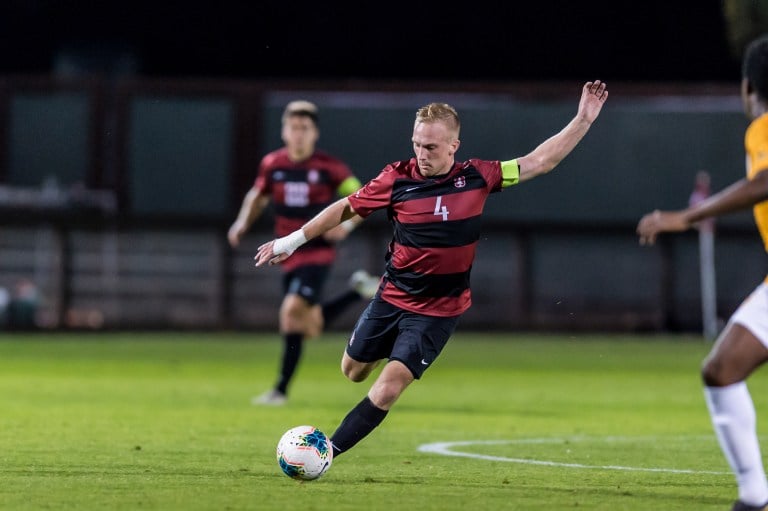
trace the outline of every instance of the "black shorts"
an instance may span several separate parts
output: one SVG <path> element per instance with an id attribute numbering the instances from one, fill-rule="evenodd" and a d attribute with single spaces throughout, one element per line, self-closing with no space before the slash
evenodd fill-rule
<path id="1" fill-rule="evenodd" d="M 460 316 L 446 317 L 429 316 L 403 310 L 383 300 L 377 294 L 371 301 L 358 320 L 346 349 L 346 353 L 353 359 L 360 362 L 372 362 L 383 359 L 398 360 L 408 367 L 415 379 L 419 379 L 427 368 L 434 362 L 456 328 Z"/>
<path id="2" fill-rule="evenodd" d="M 330 271 L 330 266 L 326 265 L 306 265 L 308 266 L 297 267 L 294 271 L 287 273 L 283 276 L 283 289 L 285 295 L 292 294 L 297 294 L 306 300 L 311 306 L 321 302 L 322 297 L 322 293 Z"/>

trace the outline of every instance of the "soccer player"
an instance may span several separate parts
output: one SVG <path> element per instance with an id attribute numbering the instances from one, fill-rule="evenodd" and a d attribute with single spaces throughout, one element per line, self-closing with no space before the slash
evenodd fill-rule
<path id="1" fill-rule="evenodd" d="M 262 157 L 254 185 L 245 196 L 238 215 L 228 232 L 228 240 L 232 247 L 237 247 L 245 233 L 260 216 L 271 200 L 274 206 L 275 220 L 274 230 L 276 235 L 283 236 L 293 231 L 335 200 L 358 190 L 361 184 L 344 162 L 316 148 L 319 135 L 317 106 L 308 101 L 296 100 L 287 105 L 282 116 L 282 139 L 285 146 Z M 344 239 L 362 219 L 352 218 L 302 247 L 293 258 L 282 264 L 284 295 L 279 314 L 279 326 L 284 343 L 279 376 L 274 388 L 253 399 L 254 404 L 281 405 L 286 402 L 288 387 L 299 363 L 305 338 L 316 336 L 348 306 L 364 298 L 370 300 L 378 286 L 378 279 L 361 270 L 354 272 L 350 278 L 350 289 L 328 302 L 320 305 L 322 291 L 336 255 L 334 244 Z"/>
<path id="2" fill-rule="evenodd" d="M 480 233 L 481 218 L 485 202 L 489 195 L 551 171 L 572 151 L 592 126 L 608 97 L 605 84 L 598 80 L 584 84 L 576 115 L 563 129 L 543 142 L 527 155 L 505 161 L 472 159 L 459 163 L 454 158 L 459 146 L 460 120 L 455 108 L 445 103 L 431 103 L 417 110 L 411 141 L 415 157 L 387 165 L 377 176 L 351 195 L 337 201 L 291 234 L 261 245 L 255 257 L 256 266 L 285 262 L 295 250 L 354 216 L 366 217 L 378 210 L 386 210 L 394 231 L 386 256 L 386 270 L 376 295 L 358 319 L 342 357 L 341 368 L 344 375 L 355 383 L 364 381 L 382 360 L 387 360 L 366 396 L 348 413 L 332 436 L 334 455 L 338 456 L 351 448 L 380 424 L 403 391 L 432 365 L 452 334 L 460 317 L 471 305 L 470 274 Z"/>
<path id="3" fill-rule="evenodd" d="M 738 498 L 731 511 L 757 511 L 768 510 L 768 489 L 756 429 L 756 411 L 745 381 L 752 372 L 768 360 L 768 277 L 742 303 L 733 314 L 703 363 L 701 374 L 703 381 L 705 399 L 720 446 L 736 478 L 738 486 Z M 742 61 L 741 95 L 745 114 L 752 121 L 745 132 L 746 176 L 705 200 L 678 211 L 653 211 L 643 216 L 636 227 L 641 245 L 653 245 L 660 233 L 685 231 L 701 221 L 736 211 L 752 208 L 759 232 L 768 251 L 768 146 L 768 35 L 754 40 L 747 48 Z"/>

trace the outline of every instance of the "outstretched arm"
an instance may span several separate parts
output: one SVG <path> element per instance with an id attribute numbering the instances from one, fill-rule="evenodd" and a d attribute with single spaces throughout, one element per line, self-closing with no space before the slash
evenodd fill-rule
<path id="1" fill-rule="evenodd" d="M 640 245 L 653 245 L 658 235 L 663 232 L 678 232 L 687 230 L 695 223 L 706 218 L 713 217 L 749 208 L 760 202 L 768 200 L 768 170 L 762 170 L 752 180 L 742 179 L 734 183 L 716 194 L 697 204 L 685 209 L 674 211 L 664 211 L 656 210 L 643 216 L 639 222 L 636 231 L 640 238 Z"/>
<path id="2" fill-rule="evenodd" d="M 255 188 L 251 188 L 244 198 L 240 209 L 237 218 L 228 231 L 228 241 L 232 247 L 237 247 L 243 236 L 254 222 L 259 218 L 263 211 L 270 201 L 270 196 L 264 194 Z"/>
<path id="3" fill-rule="evenodd" d="M 309 221 L 300 229 L 284 237 L 273 240 L 260 246 L 255 257 L 255 266 L 260 266 L 267 262 L 271 265 L 276 264 L 286 259 L 299 247 L 308 241 L 329 231 L 344 221 L 356 216 L 349 202 L 345 197 L 328 206 Z"/>
<path id="4" fill-rule="evenodd" d="M 584 136 L 598 116 L 608 96 L 606 84 L 598 80 L 584 84 L 576 116 L 558 133 L 543 142 L 527 155 L 517 158 L 520 170 L 519 182 L 528 180 L 552 170 L 572 151 Z"/>
<path id="5" fill-rule="evenodd" d="M 323 234 L 324 239 L 332 243 L 337 243 L 347 238 L 349 234 L 361 224 L 364 220 L 363 218 L 357 215 L 355 215 L 349 219 L 344 221 L 338 226 L 331 229 Z"/>

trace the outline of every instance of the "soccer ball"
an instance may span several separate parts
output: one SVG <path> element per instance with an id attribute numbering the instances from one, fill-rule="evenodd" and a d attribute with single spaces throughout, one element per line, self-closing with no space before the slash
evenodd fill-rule
<path id="1" fill-rule="evenodd" d="M 330 440 L 323 432 L 310 425 L 302 425 L 290 429 L 284 433 L 277 445 L 276 454 L 278 465 L 287 476 L 299 480 L 314 480 L 323 475 L 332 464 L 333 452 Z"/>

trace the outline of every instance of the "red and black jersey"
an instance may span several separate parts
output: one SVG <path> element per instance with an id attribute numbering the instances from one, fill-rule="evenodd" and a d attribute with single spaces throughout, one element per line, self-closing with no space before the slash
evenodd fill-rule
<path id="1" fill-rule="evenodd" d="M 275 217 L 274 233 L 276 237 L 282 237 L 300 228 L 318 213 L 339 198 L 338 192 L 342 183 L 353 175 L 350 169 L 344 162 L 322 151 L 315 151 L 310 158 L 301 162 L 293 162 L 284 147 L 266 155 L 262 158 L 254 185 L 260 192 L 271 196 Z M 307 264 L 320 265 L 331 264 L 335 258 L 335 247 L 319 236 L 302 246 L 293 255 L 281 264 L 282 270 L 288 272 Z"/>
<path id="2" fill-rule="evenodd" d="M 432 316 L 456 316 L 467 310 L 471 306 L 470 274 L 480 236 L 481 217 L 488 194 L 502 190 L 501 162 L 472 159 L 462 163 L 457 162 L 448 174 L 434 178 L 425 178 L 420 173 L 415 159 L 390 164 L 375 178 L 347 198 L 355 212 L 364 217 L 377 210 L 386 208 L 394 232 L 386 256 L 385 284 L 381 294 L 384 300 L 406 310 Z"/>

